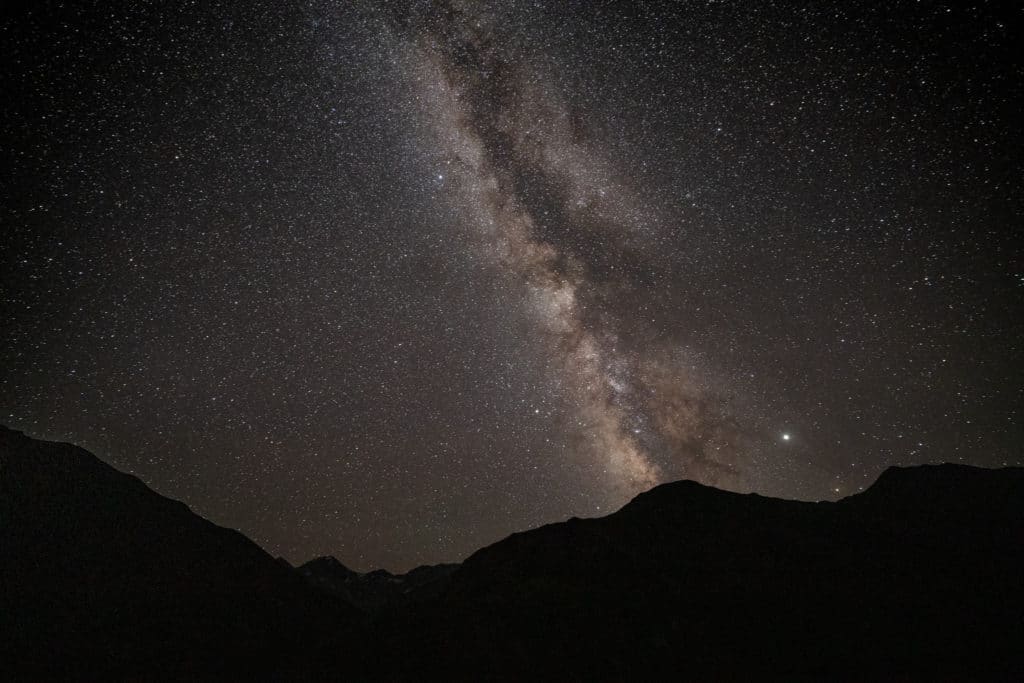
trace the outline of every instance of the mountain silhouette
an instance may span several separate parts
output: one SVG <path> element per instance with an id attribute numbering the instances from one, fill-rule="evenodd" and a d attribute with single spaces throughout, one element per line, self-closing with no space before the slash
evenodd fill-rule
<path id="1" fill-rule="evenodd" d="M 684 480 L 655 487 L 606 518 L 570 520 L 510 536 L 455 565 L 419 568 L 405 575 L 353 572 L 333 558 L 319 558 L 294 569 L 272 558 L 238 533 L 215 526 L 74 446 L 36 441 L 6 429 L 0 435 L 0 540 L 2 548 L 4 663 L 27 680 L 85 679 L 182 680 L 213 679 L 330 680 L 599 680 L 1024 680 L 1024 468 L 992 470 L 950 464 L 888 469 L 868 491 L 831 504 L 789 501 L 725 492 Z"/>
<path id="2" fill-rule="evenodd" d="M 403 651 L 379 679 L 412 678 L 514 680 L 1023 680 L 1024 664 L 1024 469 L 988 470 L 964 466 L 942 465 L 887 470 L 867 492 L 833 503 L 805 503 L 724 492 L 687 481 L 665 484 L 639 496 L 619 511 L 602 519 L 574 519 L 512 536 L 473 555 L 460 566 L 443 595 L 378 630 L 386 640 L 377 650 L 359 646 L 359 652 Z M 367 680 L 381 673 L 374 653 L 358 674 Z M 330 665 L 314 674 L 329 675 Z"/>
<path id="3" fill-rule="evenodd" d="M 76 446 L 32 440 L 13 430 L 0 428 L 0 649 L 0 680 L 170 680 L 241 679 L 259 676 L 315 637 L 359 616 L 348 604 L 315 595 L 298 575 L 236 531 L 219 527 L 192 513 L 185 505 L 158 495 L 135 477 L 119 472 Z"/>
<path id="4" fill-rule="evenodd" d="M 448 579 L 457 568 L 457 564 L 422 565 L 402 575 L 396 575 L 382 569 L 366 573 L 358 573 L 346 567 L 331 555 L 314 559 L 300 566 L 297 570 L 310 584 L 320 590 L 328 592 L 371 615 L 402 608 L 410 604 L 436 597 L 448 583 Z"/>

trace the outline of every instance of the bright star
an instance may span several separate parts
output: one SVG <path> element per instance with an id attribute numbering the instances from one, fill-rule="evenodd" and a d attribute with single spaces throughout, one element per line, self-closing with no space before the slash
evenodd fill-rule
<path id="1" fill-rule="evenodd" d="M 782 435 L 782 439 L 785 441 L 789 441 L 791 439 L 791 435 L 788 433 L 783 433 Z"/>

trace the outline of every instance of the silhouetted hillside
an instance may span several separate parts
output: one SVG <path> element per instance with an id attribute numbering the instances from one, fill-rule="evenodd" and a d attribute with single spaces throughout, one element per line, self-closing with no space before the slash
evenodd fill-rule
<path id="1" fill-rule="evenodd" d="M 463 563 L 440 598 L 379 628 L 374 634 L 383 644 L 357 647 L 367 655 L 358 677 L 386 679 L 535 680 L 1020 680 L 1024 655 L 1024 469 L 991 470 L 945 465 L 888 470 L 868 492 L 836 503 L 793 502 L 725 492 L 684 481 L 656 487 L 607 518 L 568 521 L 514 535 L 473 555 Z"/>
<path id="2" fill-rule="evenodd" d="M 159 496 L 134 477 L 117 471 L 83 450 L 72 445 L 31 440 L 17 432 L 0 428 L 0 641 L 0 678 L 40 681 L 63 679 L 102 680 L 191 680 L 207 678 L 243 679 L 263 672 L 310 639 L 354 617 L 355 612 L 342 603 L 327 604 L 293 572 L 236 531 L 217 526 L 193 514 L 184 504 Z"/>
<path id="3" fill-rule="evenodd" d="M 447 586 L 448 580 L 459 565 L 453 564 L 427 565 L 418 567 L 404 574 L 396 575 L 384 570 L 377 570 L 365 573 L 358 573 L 347 568 L 334 557 L 326 556 L 309 561 L 298 568 L 299 573 L 313 586 L 339 598 L 370 614 L 377 614 L 385 611 L 403 608 L 411 603 L 426 600 L 436 596 Z"/>
<path id="4" fill-rule="evenodd" d="M 1024 655 L 1024 469 L 987 470 L 951 465 L 890 469 L 865 493 L 834 503 L 793 502 L 720 491 L 685 481 L 658 486 L 606 518 L 571 520 L 511 536 L 474 554 L 460 565 L 423 567 L 398 577 L 382 571 L 357 575 L 332 558 L 319 558 L 296 569 L 272 558 L 238 533 L 215 526 L 74 446 L 36 441 L 5 429 L 0 432 L 0 632 L 0 678 L 19 680 L 589 680 L 1022 680 Z"/>

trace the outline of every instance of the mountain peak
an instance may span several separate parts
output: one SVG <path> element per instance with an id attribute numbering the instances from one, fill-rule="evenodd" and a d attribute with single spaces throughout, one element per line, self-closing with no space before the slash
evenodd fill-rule
<path id="1" fill-rule="evenodd" d="M 907 466 L 891 466 L 885 469 L 868 489 L 854 498 L 884 498 L 897 500 L 904 504 L 932 501 L 938 499 L 960 500 L 966 503 L 981 495 L 991 495 L 996 492 L 1005 492 L 1024 485 L 1024 468 L 1018 467 L 996 468 L 992 469 L 960 464 L 944 463 Z"/>
<path id="2" fill-rule="evenodd" d="M 151 678 L 156 673 L 169 680 L 205 679 L 219 667 L 229 666 L 233 677 L 251 678 L 319 630 L 358 616 L 344 605 L 329 606 L 293 572 L 237 531 L 216 525 L 192 513 L 183 503 L 159 495 L 134 476 L 119 471 L 83 449 L 68 444 L 35 440 L 7 428 L 0 431 L 0 545 L 3 549 L 0 576 L 5 602 L 0 614 L 0 631 L 11 636 L 0 644 L 0 660 L 11 667 L 5 674 L 23 668 L 34 673 L 25 680 L 63 680 L 83 676 L 115 680 Z"/>
<path id="3" fill-rule="evenodd" d="M 475 680 L 495 673 L 500 680 L 563 679 L 567 680 L 812 678 L 833 680 L 952 679 L 1020 680 L 1024 557 L 1024 468 L 988 469 L 955 465 L 889 468 L 868 491 L 833 504 L 787 501 L 725 491 L 686 480 L 653 488 L 608 517 L 553 524 L 512 536 L 474 554 L 461 565 L 424 566 L 397 577 L 383 570 L 357 574 L 332 556 L 317 557 L 294 570 L 236 532 L 216 526 L 74 446 L 33 440 L 6 429 L 0 432 L 0 583 L 5 589 L 0 631 L 13 635 L 0 644 L 0 660 L 30 672 L 25 680 L 77 679 L 86 670 L 103 678 L 193 680 L 273 677 L 283 680 Z"/>
<path id="4" fill-rule="evenodd" d="M 304 563 L 299 566 L 300 571 L 307 569 L 321 571 L 330 571 L 358 575 L 358 573 L 349 568 L 332 555 L 326 555 L 315 558 Z"/>

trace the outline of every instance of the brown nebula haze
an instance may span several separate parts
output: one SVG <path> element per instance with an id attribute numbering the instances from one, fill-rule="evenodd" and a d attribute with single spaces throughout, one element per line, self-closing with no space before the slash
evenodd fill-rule
<path id="1" fill-rule="evenodd" d="M 646 206 L 622 175 L 589 143 L 585 127 L 545 75 L 543 66 L 525 55 L 509 55 L 502 48 L 489 19 L 472 3 L 451 3 L 444 14 L 402 29 L 415 32 L 413 55 L 422 89 L 417 99 L 447 162 L 442 176 L 465 225 L 453 226 L 453 235 L 470 241 L 479 255 L 521 288 L 536 328 L 537 341 L 551 357 L 559 374 L 554 379 L 576 419 L 571 427 L 576 458 L 585 461 L 618 495 L 633 495 L 664 481 L 685 478 L 728 488 L 745 488 L 737 454 L 741 433 L 726 404 L 683 348 L 664 338 L 655 339 L 637 303 L 645 294 L 631 274 L 653 259 L 645 245 L 663 228 L 655 207 Z"/>

